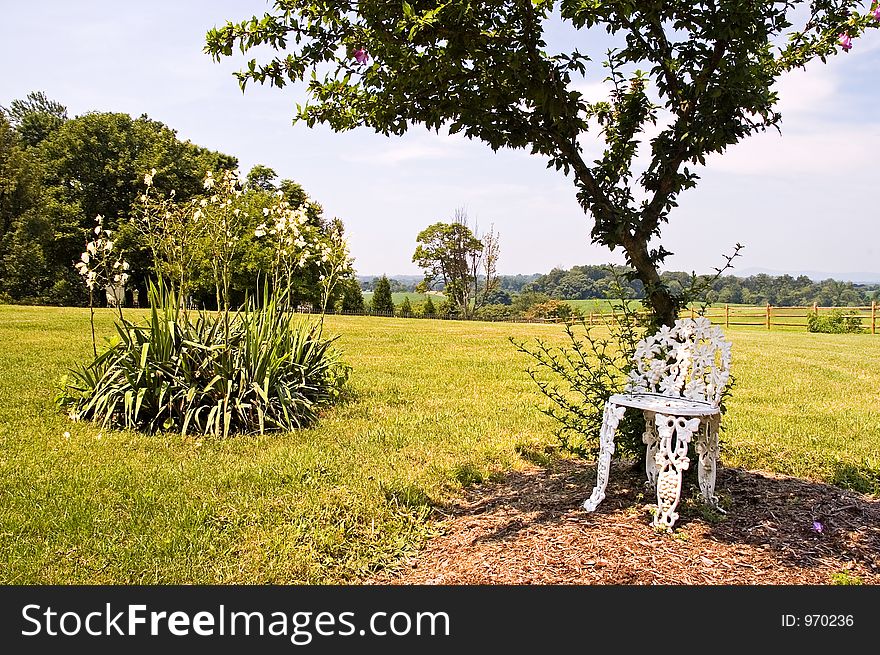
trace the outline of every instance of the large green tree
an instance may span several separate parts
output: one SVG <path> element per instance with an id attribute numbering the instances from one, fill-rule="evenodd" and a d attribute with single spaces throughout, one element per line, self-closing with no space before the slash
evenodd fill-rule
<path id="1" fill-rule="evenodd" d="M 49 99 L 43 91 L 29 93 L 26 98 L 13 100 L 8 108 L 4 108 L 3 111 L 26 145 L 31 147 L 36 146 L 44 141 L 67 121 L 67 108 L 59 102 Z"/>
<path id="2" fill-rule="evenodd" d="M 11 298 L 18 298 L 28 294 L 32 289 L 46 284 L 46 263 L 44 245 L 48 239 L 48 228 L 37 212 L 40 196 L 40 163 L 11 124 L 0 113 L 0 292 Z"/>
<path id="3" fill-rule="evenodd" d="M 451 223 L 438 222 L 429 226 L 417 235 L 417 247 L 411 259 L 425 271 L 425 279 L 416 290 L 427 291 L 441 285 L 448 300 L 454 305 L 459 316 L 470 318 L 497 285 L 496 266 L 498 254 L 498 240 L 493 230 L 480 239 L 467 224 L 467 217 L 463 209 L 458 209 Z"/>
<path id="4" fill-rule="evenodd" d="M 253 60 L 237 76 L 243 89 L 250 80 L 279 86 L 307 80 L 310 98 L 297 109 L 297 118 L 311 125 L 324 122 L 337 131 L 366 126 L 384 134 L 403 134 L 415 123 L 480 139 L 494 148 L 530 148 L 573 179 L 580 204 L 593 221 L 592 240 L 613 249 L 620 247 L 646 289 L 648 301 L 659 323 L 672 324 L 681 300 L 660 278 L 660 267 L 669 253 L 659 241 L 660 231 L 682 192 L 697 185 L 695 166 L 750 135 L 779 125 L 775 84 L 783 73 L 852 48 L 853 40 L 880 21 L 876 3 L 847 0 L 649 0 L 644 2 L 592 0 L 391 0 L 355 3 L 347 0 L 275 0 L 273 13 L 210 30 L 205 49 L 216 58 L 267 46 L 282 52 L 265 62 Z M 577 84 L 597 66 L 588 53 L 599 29 L 610 34 L 614 44 L 604 61 L 612 88 L 607 98 L 586 97 Z M 562 51 L 547 45 L 547 26 L 556 19 L 581 32 L 578 48 Z M 595 162 L 586 158 L 581 141 L 591 130 L 604 138 L 605 150 Z M 641 144 L 649 163 L 640 171 L 633 165 Z M 660 132 L 645 145 L 645 128 L 657 122 Z"/>
<path id="5" fill-rule="evenodd" d="M 78 259 L 97 215 L 105 216 L 105 226 L 115 230 L 122 226 L 119 235 L 124 241 L 135 269 L 135 283 L 141 283 L 152 265 L 145 247 L 138 240 L 135 233 L 126 229 L 135 201 L 144 190 L 143 179 L 145 173 L 155 168 L 154 184 L 158 190 L 166 194 L 174 190 L 177 198 L 186 199 L 202 193 L 205 172 L 234 168 L 237 163 L 235 158 L 178 139 L 174 130 L 145 116 L 134 118 L 125 113 L 91 112 L 66 121 L 35 149 L 42 163 L 43 197 L 41 212 L 51 224 L 53 233 L 46 257 L 55 269 L 53 277 L 58 277 Z"/>
<path id="6" fill-rule="evenodd" d="M 37 204 L 39 198 L 40 178 L 39 164 L 28 150 L 20 136 L 9 122 L 0 113 L 0 242 L 14 229 L 15 222 L 18 218 Z"/>

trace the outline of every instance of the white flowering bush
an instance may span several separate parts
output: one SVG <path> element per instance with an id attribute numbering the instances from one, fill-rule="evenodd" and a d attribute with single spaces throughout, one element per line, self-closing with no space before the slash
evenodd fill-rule
<path id="1" fill-rule="evenodd" d="M 176 294 L 176 303 L 186 311 L 186 300 L 199 251 L 201 239 L 205 236 L 207 224 L 202 218 L 203 210 L 209 201 L 205 198 L 193 198 L 184 202 L 177 201 L 173 188 L 167 198 L 154 191 L 153 180 L 157 170 L 153 169 L 144 176 L 145 189 L 134 208 L 132 223 L 144 239 L 151 253 L 156 274 L 164 283 L 165 287 Z"/>
<path id="2" fill-rule="evenodd" d="M 94 238 L 86 242 L 85 249 L 75 267 L 88 290 L 90 313 L 90 320 L 93 352 L 97 357 L 97 348 L 94 324 L 95 291 L 106 290 L 109 286 L 115 294 L 120 287 L 123 293 L 130 274 L 130 265 L 124 258 L 124 253 L 117 248 L 112 232 L 104 227 L 103 216 L 99 215 L 96 218 L 96 225 L 93 230 Z M 116 306 L 122 319 L 122 304 L 117 302 Z"/>
<path id="3" fill-rule="evenodd" d="M 146 326 L 123 320 L 116 325 L 117 339 L 89 365 L 74 370 L 68 375 L 58 402 L 73 420 L 93 420 L 105 427 L 142 430 L 149 432 L 164 431 L 225 437 L 233 434 L 296 430 L 316 422 L 321 410 L 335 403 L 341 396 L 350 371 L 330 339 L 323 337 L 320 325 L 283 309 L 283 299 L 268 297 L 249 301 L 248 306 L 225 322 L 206 312 L 184 313 L 166 288 L 149 286 L 150 316 Z"/>
<path id="4" fill-rule="evenodd" d="M 343 274 L 351 269 L 352 261 L 340 224 L 331 224 L 329 228 L 315 224 L 309 217 L 308 206 L 293 208 L 280 191 L 275 194 L 275 202 L 263 209 L 264 221 L 256 227 L 255 236 L 266 241 L 273 252 L 272 277 L 272 288 L 275 293 L 291 293 L 298 274 L 308 266 L 314 266 L 317 270 L 320 292 L 321 317 L 325 314 L 330 300 Z"/>
<path id="5" fill-rule="evenodd" d="M 340 398 L 350 370 L 329 338 L 323 335 L 323 314 L 340 275 L 352 266 L 341 229 L 329 229 L 309 218 L 308 207 L 293 208 L 280 194 L 261 212 L 263 221 L 255 230 L 244 199 L 245 183 L 235 172 L 207 173 L 204 182 L 205 196 L 182 202 L 153 193 L 154 170 L 144 176 L 145 187 L 134 220 L 154 256 L 158 283 L 149 285 L 150 323 L 141 326 L 120 316 L 116 326 L 117 338 L 88 365 L 71 371 L 57 402 L 76 420 L 95 420 L 105 426 L 151 431 L 166 430 L 219 436 L 301 428 L 316 420 L 321 410 Z M 246 237 L 260 239 L 273 255 L 273 269 L 259 297 L 250 296 L 239 310 L 231 308 L 230 285 L 236 258 Z M 185 302 L 192 283 L 192 266 L 201 253 L 207 254 L 214 280 L 219 312 L 188 311 Z M 114 252 L 110 236 L 98 229 L 95 234 L 106 240 L 87 247 L 81 272 L 90 289 L 104 279 L 123 279 L 129 266 L 119 259 L 95 268 L 97 254 Z M 319 322 L 289 311 L 291 293 L 299 274 L 318 271 L 322 300 Z"/>

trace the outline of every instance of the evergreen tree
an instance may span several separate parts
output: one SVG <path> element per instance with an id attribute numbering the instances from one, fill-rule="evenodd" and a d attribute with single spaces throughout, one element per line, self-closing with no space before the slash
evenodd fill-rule
<path id="1" fill-rule="evenodd" d="M 374 290 L 371 302 L 372 312 L 393 315 L 394 311 L 394 303 L 391 295 L 390 284 L 387 276 L 383 275 L 375 284 Z"/>
<path id="2" fill-rule="evenodd" d="M 351 278 L 341 281 L 342 291 L 341 310 L 344 312 L 364 312 L 365 306 L 363 295 L 359 285 L 356 279 Z"/>
<path id="3" fill-rule="evenodd" d="M 436 309 L 433 303 L 430 295 L 428 295 L 424 304 L 423 310 L 424 316 L 428 317 L 432 317 L 436 315 Z"/>
<path id="4" fill-rule="evenodd" d="M 411 304 L 408 297 L 406 297 L 400 307 L 399 310 L 400 315 L 404 317 L 408 317 L 412 316 L 413 312 Z"/>

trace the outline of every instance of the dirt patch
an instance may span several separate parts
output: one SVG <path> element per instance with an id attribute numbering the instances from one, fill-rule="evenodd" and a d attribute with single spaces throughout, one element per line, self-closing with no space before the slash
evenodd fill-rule
<path id="1" fill-rule="evenodd" d="M 387 571 L 363 582 L 369 584 L 824 584 L 844 580 L 880 584 L 880 501 L 822 483 L 740 469 L 720 469 L 716 488 L 728 513 L 722 516 L 702 506 L 695 489 L 685 488 L 679 520 L 672 535 L 656 531 L 650 524 L 652 495 L 644 489 L 644 476 L 627 464 L 614 464 L 606 499 L 594 514 L 580 509 L 595 480 L 594 467 L 582 462 L 560 461 L 546 469 L 538 467 L 508 476 L 503 482 L 482 484 L 469 489 L 438 523 L 443 533 L 394 571 Z"/>

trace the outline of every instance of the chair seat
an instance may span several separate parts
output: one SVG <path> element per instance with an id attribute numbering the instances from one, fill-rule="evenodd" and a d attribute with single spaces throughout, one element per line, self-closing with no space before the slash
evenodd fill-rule
<path id="1" fill-rule="evenodd" d="M 665 415 L 684 416 L 708 416 L 720 414 L 719 408 L 708 402 L 653 393 L 634 393 L 630 394 L 614 394 L 608 400 L 615 405 L 645 410 Z"/>

